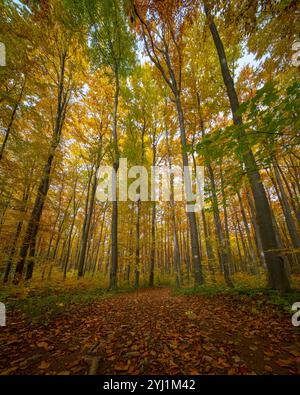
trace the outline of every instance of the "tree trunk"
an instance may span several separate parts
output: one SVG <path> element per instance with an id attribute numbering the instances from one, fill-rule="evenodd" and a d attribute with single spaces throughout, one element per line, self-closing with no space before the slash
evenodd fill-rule
<path id="1" fill-rule="evenodd" d="M 203 284 L 204 280 L 201 261 L 200 256 L 200 252 L 197 226 L 195 212 L 188 212 L 187 215 L 189 221 L 191 237 L 192 259 L 193 268 L 195 285 Z M 186 137 L 184 117 L 181 103 L 180 98 L 177 91 L 176 100 L 176 104 L 178 115 L 179 124 L 181 141 L 182 154 L 182 158 L 183 166 L 187 168 L 189 165 L 186 149 L 187 144 Z M 185 180 L 185 184 L 187 183 L 189 185 L 185 185 L 185 190 L 187 192 L 192 190 L 191 185 L 191 179 L 188 175 Z M 187 201 L 188 204 L 192 202 Z"/>
<path id="2" fill-rule="evenodd" d="M 29 257 L 28 261 L 27 268 L 28 275 L 32 275 L 34 264 L 34 257 L 36 237 L 38 231 L 39 225 L 40 220 L 49 186 L 50 173 L 56 147 L 51 147 L 50 153 L 46 164 L 43 171 L 43 175 L 39 186 L 38 191 L 33 210 L 30 217 L 23 242 L 20 252 L 19 260 L 16 267 L 13 283 L 18 284 L 21 279 L 23 272 L 28 251 L 29 249 Z"/>
<path id="3" fill-rule="evenodd" d="M 109 289 L 115 289 L 117 286 L 118 257 L 118 212 L 117 189 L 117 174 L 119 167 L 119 150 L 118 146 L 117 125 L 118 102 L 119 100 L 119 77 L 117 71 L 115 73 L 115 94 L 114 99 L 113 122 L 113 128 L 112 135 L 113 133 L 114 155 L 114 163 L 113 165 L 114 171 L 112 179 L 113 201 L 112 204 L 112 214 L 111 237 L 111 263 L 110 274 Z"/>
<path id="4" fill-rule="evenodd" d="M 279 192 L 274 179 L 274 185 L 277 191 L 278 196 L 282 198 L 280 200 L 282 207 L 283 211 L 286 221 L 287 227 L 289 232 L 293 247 L 298 250 L 300 251 L 300 238 L 297 231 L 296 225 L 294 221 L 288 200 L 285 192 L 277 165 L 274 165 L 274 170 L 277 184 L 278 184 L 279 190 Z M 298 265 L 300 265 L 300 252 L 299 252 L 295 254 L 295 255 Z"/>
<path id="5" fill-rule="evenodd" d="M 269 287 L 284 292 L 290 290 L 290 285 L 282 257 L 278 253 L 278 245 L 276 241 L 275 233 L 272 222 L 271 211 L 254 156 L 250 148 L 243 156 L 243 158 L 253 195 L 256 209 L 257 221 L 260 232 L 269 275 L 268 283 Z M 243 124 L 241 116 L 237 114 L 239 107 L 239 103 L 233 80 L 230 73 L 223 45 L 217 29 L 208 9 L 205 4 L 205 11 L 209 22 L 209 26 L 218 55 L 223 79 L 227 92 L 230 103 L 234 124 L 240 127 L 239 131 L 241 139 L 246 139 L 246 135 L 242 127 Z"/>
<path id="6" fill-rule="evenodd" d="M 294 195 L 292 191 L 288 181 L 283 171 L 280 167 L 276 161 L 276 165 L 284 182 L 290 197 L 290 201 L 294 211 L 298 224 L 299 227 L 300 225 L 300 207 L 297 195 Z"/>
<path id="7" fill-rule="evenodd" d="M 0 161 L 2 160 L 5 148 L 12 129 L 15 118 L 22 99 L 23 94 L 26 82 L 26 76 L 25 78 L 21 88 L 20 94 L 18 100 L 15 104 L 11 115 L 9 123 L 5 131 L 5 135 L 0 150 Z"/>
<path id="8" fill-rule="evenodd" d="M 221 266 L 221 272 L 223 273 L 225 281 L 227 286 L 232 288 L 233 286 L 229 271 L 229 258 L 226 241 L 224 235 L 222 228 L 219 209 L 214 176 L 212 167 L 208 163 L 207 168 L 209 177 L 211 185 L 211 193 L 212 201 L 215 226 L 219 247 L 220 260 Z"/>
<path id="9" fill-rule="evenodd" d="M 256 258 L 252 241 L 249 227 L 245 212 L 243 205 L 243 203 L 239 192 L 237 192 L 237 194 L 239 202 L 241 212 L 245 230 L 246 230 L 246 234 L 248 242 L 248 246 L 249 248 L 251 261 L 250 264 L 250 270 L 252 274 L 255 274 L 254 268 L 253 264 L 254 265 L 256 261 Z"/>
<path id="10" fill-rule="evenodd" d="M 34 167 L 32 167 L 30 173 L 28 185 L 26 185 L 24 190 L 23 197 L 21 205 L 21 213 L 22 217 L 20 221 L 18 222 L 15 234 L 13 240 L 8 259 L 6 263 L 6 267 L 3 282 L 6 283 L 8 282 L 12 266 L 14 256 L 16 252 L 18 240 L 21 233 L 22 228 L 24 219 L 27 209 L 30 193 L 30 186 L 32 178 Z"/>
<path id="11" fill-rule="evenodd" d="M 181 264 L 180 260 L 181 260 L 179 248 L 178 235 L 176 221 L 175 216 L 176 216 L 175 212 L 174 191 L 174 184 L 173 175 L 171 174 L 172 162 L 170 151 L 169 136 L 167 125 L 165 125 L 167 153 L 168 164 L 170 172 L 170 202 L 171 214 L 173 230 L 173 237 L 174 259 L 174 264 L 176 279 L 176 287 L 180 288 L 182 282 L 180 268 Z"/>
<path id="12" fill-rule="evenodd" d="M 155 200 L 152 204 L 151 227 L 151 243 L 150 262 L 150 268 L 149 283 L 149 287 L 153 287 L 154 285 L 154 273 L 155 261 L 156 241 L 156 232 L 155 228 L 156 216 L 156 203 Z"/>
<path id="13" fill-rule="evenodd" d="M 228 219 L 226 203 L 226 198 L 224 180 L 222 165 L 220 165 L 220 170 L 221 186 L 222 200 L 224 219 L 225 236 L 226 249 L 228 252 L 228 261 L 229 275 L 233 271 L 232 268 L 233 263 L 231 247 L 230 242 Z"/>
<path id="14" fill-rule="evenodd" d="M 156 203 L 155 199 L 152 203 L 151 218 L 151 240 L 150 261 L 150 266 L 149 283 L 149 287 L 153 287 L 154 285 L 154 273 L 155 263 L 156 241 Z M 152 136 L 152 166 L 154 167 L 156 164 L 156 132 L 154 129 L 154 132 Z"/>
<path id="15" fill-rule="evenodd" d="M 28 223 L 20 253 L 19 260 L 17 264 L 13 282 L 14 284 L 18 284 L 20 282 L 23 272 L 28 251 L 29 249 L 29 256 L 27 268 L 27 277 L 31 278 L 33 273 L 36 238 L 39 229 L 40 221 L 45 202 L 49 188 L 50 182 L 50 175 L 55 152 L 60 142 L 62 130 L 71 93 L 70 81 L 65 85 L 65 71 L 67 54 L 67 50 L 64 48 L 60 54 L 60 70 L 58 78 L 57 106 L 55 122 L 50 150 L 42 175 L 33 209 Z"/>
<path id="16" fill-rule="evenodd" d="M 211 275 L 212 281 L 215 282 L 216 281 L 215 276 L 215 272 L 213 264 L 214 261 L 214 257 L 210 239 L 210 235 L 208 229 L 205 213 L 204 209 L 201 210 L 202 221 L 203 225 L 205 242 L 207 259 L 208 263 L 208 267 Z"/>
<path id="17" fill-rule="evenodd" d="M 256 219 L 255 210 L 252 199 L 248 191 L 247 192 L 247 199 L 250 210 L 252 221 L 255 233 L 255 236 L 257 244 L 257 248 L 264 270 L 267 270 L 264 254 L 262 246 L 261 238 L 259 230 Z"/>
<path id="18" fill-rule="evenodd" d="M 94 209 L 95 197 L 97 186 L 98 181 L 97 177 L 98 167 L 99 169 L 100 160 L 99 160 L 95 167 L 94 172 L 92 186 L 87 213 L 84 221 L 82 237 L 81 246 L 78 264 L 78 278 L 83 277 L 84 273 L 84 268 L 85 264 L 87 247 L 90 231 L 91 222 L 93 214 Z"/>
<path id="19" fill-rule="evenodd" d="M 140 262 L 140 225 L 141 205 L 141 201 L 142 200 L 138 199 L 137 203 L 137 207 L 136 226 L 136 241 L 135 260 L 135 276 L 134 287 L 137 288 L 139 287 L 140 271 L 139 266 Z"/>

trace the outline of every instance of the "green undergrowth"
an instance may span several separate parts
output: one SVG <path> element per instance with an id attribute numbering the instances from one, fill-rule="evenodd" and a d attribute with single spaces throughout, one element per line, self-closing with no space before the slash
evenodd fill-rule
<path id="1" fill-rule="evenodd" d="M 268 302 L 279 308 L 279 310 L 287 312 L 291 312 L 292 305 L 296 302 L 300 302 L 300 290 L 294 290 L 291 292 L 282 294 L 277 291 L 264 288 L 263 287 L 251 288 L 244 286 L 236 286 L 233 288 L 226 287 L 225 285 L 221 285 L 217 284 L 215 285 L 203 285 L 194 287 L 184 288 L 174 288 L 173 291 L 175 295 L 201 295 L 207 297 L 213 297 L 219 295 L 238 296 L 242 297 L 244 296 L 252 298 L 257 300 L 258 305 L 262 303 L 262 298 Z"/>
<path id="2" fill-rule="evenodd" d="M 23 313 L 26 320 L 34 322 L 48 323 L 49 319 L 64 314 L 73 308 L 79 305 L 86 305 L 92 302 L 112 297 L 120 294 L 134 291 L 133 288 L 126 288 L 113 290 L 109 290 L 95 286 L 67 287 L 67 289 L 59 288 L 52 286 L 46 286 L 38 289 L 27 287 L 21 287 L 13 292 L 9 289 L 4 289 L 0 291 L 0 298 L 1 302 L 5 303 L 8 314 L 8 316 L 13 317 L 14 313 L 19 312 Z"/>

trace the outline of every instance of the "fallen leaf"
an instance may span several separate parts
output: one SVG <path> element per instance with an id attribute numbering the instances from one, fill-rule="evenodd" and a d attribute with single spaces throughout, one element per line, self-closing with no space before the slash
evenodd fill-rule
<path id="1" fill-rule="evenodd" d="M 50 363 L 45 362 L 47 361 L 42 361 L 39 366 L 38 369 L 44 370 L 48 368 L 50 365 Z"/>

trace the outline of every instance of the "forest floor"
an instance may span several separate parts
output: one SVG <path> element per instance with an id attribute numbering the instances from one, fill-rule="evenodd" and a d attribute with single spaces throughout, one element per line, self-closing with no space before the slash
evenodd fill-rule
<path id="1" fill-rule="evenodd" d="M 89 369 L 86 358 L 91 348 L 96 348 L 95 355 L 100 357 L 97 374 L 290 374 L 300 374 L 300 331 L 291 325 L 291 314 L 279 310 L 264 295 L 253 297 L 245 295 L 186 295 L 174 294 L 169 288 L 154 288 L 119 294 L 82 304 L 76 304 L 43 322 L 28 321 L 20 311 L 8 312 L 7 327 L 0 327 L 0 374 L 87 374 Z"/>

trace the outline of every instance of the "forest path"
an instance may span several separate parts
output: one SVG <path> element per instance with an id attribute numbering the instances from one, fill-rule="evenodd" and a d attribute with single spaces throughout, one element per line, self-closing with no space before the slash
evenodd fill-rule
<path id="1" fill-rule="evenodd" d="M 118 295 L 74 308 L 51 320 L 47 325 L 28 323 L 23 319 L 19 318 L 6 327 L 0 329 L 0 374 L 85 374 L 88 370 L 85 359 L 88 349 L 99 343 L 102 357 L 98 369 L 98 374 L 249 374 L 275 373 L 290 374 L 300 374 L 300 358 L 299 335 L 292 326 L 289 314 L 280 315 L 263 297 L 254 299 L 246 296 L 230 296 L 218 295 L 209 297 L 196 295 L 190 296 L 175 296 L 168 288 L 156 288 Z"/>

